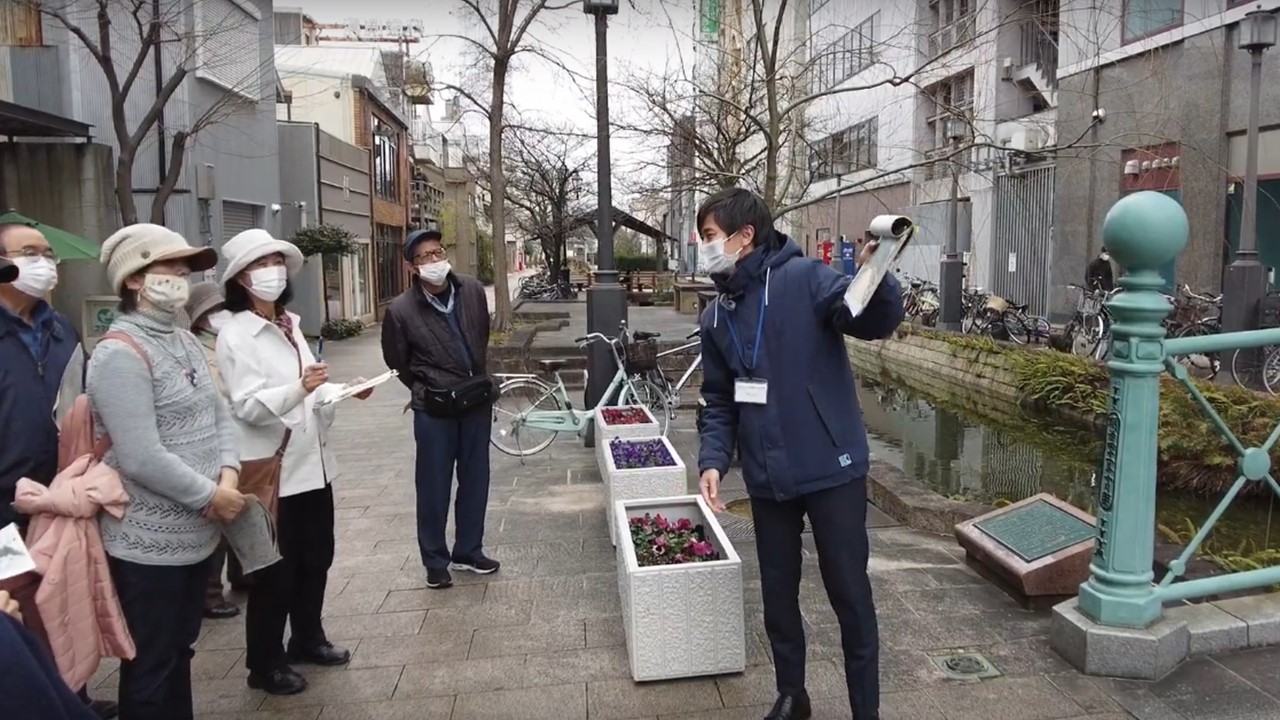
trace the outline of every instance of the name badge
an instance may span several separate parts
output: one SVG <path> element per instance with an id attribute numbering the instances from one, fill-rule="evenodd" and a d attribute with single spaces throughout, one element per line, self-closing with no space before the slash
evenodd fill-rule
<path id="1" fill-rule="evenodd" d="M 767 400 L 768 384 L 767 380 L 744 378 L 735 379 L 735 402 L 743 404 L 765 405 Z"/>

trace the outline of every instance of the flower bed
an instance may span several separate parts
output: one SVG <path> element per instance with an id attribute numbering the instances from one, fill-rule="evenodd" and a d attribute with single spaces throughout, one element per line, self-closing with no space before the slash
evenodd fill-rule
<path id="1" fill-rule="evenodd" d="M 647 407 L 637 405 L 598 408 L 595 412 L 595 455 L 602 478 L 605 478 L 606 461 L 604 457 L 611 441 L 615 439 L 626 439 L 646 437 L 657 437 L 663 434 L 659 423 Z M 646 419 L 642 422 L 636 421 L 641 415 Z"/>
<path id="2" fill-rule="evenodd" d="M 628 439 L 614 438 L 599 444 L 604 446 L 598 456 L 601 474 L 605 488 L 606 512 L 610 530 L 610 539 L 616 546 L 618 537 L 612 518 L 613 505 L 618 501 L 647 498 L 660 498 L 677 495 L 684 495 L 687 491 L 686 466 L 669 440 L 663 437 L 649 437 Z"/>
<path id="3" fill-rule="evenodd" d="M 633 680 L 637 682 L 741 672 L 745 669 L 743 583 L 741 561 L 715 517 L 699 495 L 617 501 L 611 526 L 621 535 L 631 532 L 632 541 L 618 543 L 618 578 L 626 641 Z"/>

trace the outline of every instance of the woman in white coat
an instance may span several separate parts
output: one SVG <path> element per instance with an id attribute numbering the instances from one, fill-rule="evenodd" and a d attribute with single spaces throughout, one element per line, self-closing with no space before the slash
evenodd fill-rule
<path id="1" fill-rule="evenodd" d="M 307 681 L 290 666 L 290 662 L 333 666 L 348 663 L 350 653 L 328 642 L 321 621 L 327 574 L 334 556 L 334 500 L 330 483 L 335 474 L 335 462 L 327 441 L 335 406 L 316 407 L 317 402 L 342 388 L 328 381 L 327 367 L 315 358 L 299 328 L 297 316 L 284 310 L 292 296 L 289 278 L 303 266 L 303 257 L 294 244 L 273 238 L 266 230 L 254 229 L 236 235 L 221 248 L 227 265 L 223 275 L 225 308 L 233 313 L 217 336 L 216 356 L 237 425 L 242 462 L 271 458 L 283 448 L 277 516 L 277 536 L 282 561 L 254 575 L 246 613 L 248 686 L 284 696 L 305 690 Z M 286 620 L 292 630 L 287 654 L 282 642 Z"/>

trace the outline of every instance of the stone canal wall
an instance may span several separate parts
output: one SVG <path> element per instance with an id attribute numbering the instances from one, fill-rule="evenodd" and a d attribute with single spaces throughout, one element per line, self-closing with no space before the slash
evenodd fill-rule
<path id="1" fill-rule="evenodd" d="M 1015 406 L 1019 405 L 1019 395 L 1010 356 L 957 345 L 917 334 L 902 334 L 886 340 L 869 342 L 848 338 L 847 342 L 850 358 L 856 370 L 872 376 L 886 372 L 903 377 L 913 384 L 943 395 L 952 395 L 960 390 L 992 395 L 999 402 Z"/>

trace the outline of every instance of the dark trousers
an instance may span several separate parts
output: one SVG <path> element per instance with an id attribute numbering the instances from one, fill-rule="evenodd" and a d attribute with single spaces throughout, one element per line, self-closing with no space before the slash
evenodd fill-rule
<path id="1" fill-rule="evenodd" d="M 282 638 L 287 620 L 290 628 L 290 649 L 308 649 L 327 641 L 321 620 L 328 571 L 333 561 L 335 545 L 334 501 L 332 487 L 327 485 L 322 489 L 280 498 L 277 517 L 277 539 L 282 560 L 253 574 L 246 612 L 246 666 L 252 672 L 267 673 L 287 663 Z"/>
<path id="2" fill-rule="evenodd" d="M 805 688 L 806 645 L 799 601 L 802 558 L 802 536 L 804 516 L 808 515 L 813 531 L 823 583 L 840 626 L 846 678 L 854 718 L 876 718 L 879 709 L 878 628 L 867 567 L 869 552 L 865 523 L 867 502 L 865 478 L 858 478 L 843 485 L 781 502 L 751 498 L 761 578 L 765 625 L 774 655 L 778 692 L 791 695 Z"/>
<path id="3" fill-rule="evenodd" d="M 118 696 L 120 720 L 191 720 L 193 716 L 191 661 L 203 618 L 203 604 L 210 562 L 206 560 L 193 565 L 171 566 L 144 565 L 111 558 L 110 568 L 128 628 L 136 646 L 136 658 L 121 662 Z"/>
<path id="4" fill-rule="evenodd" d="M 444 569 L 454 560 L 466 562 L 481 555 L 490 479 L 489 445 L 492 421 L 491 411 L 486 407 L 455 419 L 433 418 L 422 412 L 414 413 L 414 430 L 416 445 L 415 479 L 417 506 L 418 541 L 423 566 L 432 569 Z M 454 506 L 456 535 L 453 551 L 449 551 L 446 538 L 446 528 L 455 468 L 458 480 L 458 488 Z"/>

